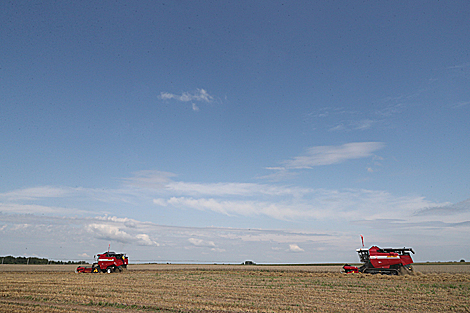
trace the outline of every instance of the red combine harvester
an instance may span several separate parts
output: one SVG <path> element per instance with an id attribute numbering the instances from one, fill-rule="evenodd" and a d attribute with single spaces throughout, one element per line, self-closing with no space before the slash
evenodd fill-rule
<path id="1" fill-rule="evenodd" d="M 380 248 L 376 246 L 372 246 L 371 248 L 367 249 L 364 248 L 355 250 L 358 252 L 360 260 L 363 264 L 360 268 L 347 264 L 343 266 L 343 273 L 359 273 L 380 274 L 395 275 L 412 273 L 413 269 L 411 265 L 413 262 L 410 253 L 416 253 L 410 248 Z"/>
<path id="2" fill-rule="evenodd" d="M 80 266 L 74 271 L 77 273 L 99 273 L 103 272 L 112 273 L 117 271 L 120 272 L 125 268 L 127 268 L 128 262 L 128 258 L 126 255 L 108 251 L 97 255 L 97 262 L 93 263 L 92 267 L 86 267 Z"/>

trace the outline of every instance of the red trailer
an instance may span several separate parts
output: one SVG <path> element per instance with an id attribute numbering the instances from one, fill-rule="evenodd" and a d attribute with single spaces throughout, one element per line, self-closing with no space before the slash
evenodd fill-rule
<path id="1" fill-rule="evenodd" d="M 118 272 L 122 272 L 123 268 L 127 268 L 128 262 L 128 258 L 125 254 L 121 253 L 117 253 L 108 251 L 97 255 L 97 262 L 93 263 L 92 267 L 86 267 L 80 266 L 76 269 L 75 273 L 98 273 L 105 272 L 109 273 Z"/>
<path id="2" fill-rule="evenodd" d="M 376 246 L 372 246 L 371 248 L 367 249 L 364 248 L 356 250 L 363 265 L 360 268 L 347 264 L 343 266 L 343 272 L 348 273 L 361 273 L 380 274 L 395 275 L 411 273 L 413 269 L 411 265 L 413 262 L 410 253 L 415 253 L 412 248 L 380 248 Z"/>

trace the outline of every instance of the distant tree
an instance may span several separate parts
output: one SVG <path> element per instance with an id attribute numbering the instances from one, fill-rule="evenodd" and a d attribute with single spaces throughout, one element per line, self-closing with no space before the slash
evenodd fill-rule
<path id="1" fill-rule="evenodd" d="M 465 260 L 463 259 L 461 259 L 460 262 L 465 262 Z"/>

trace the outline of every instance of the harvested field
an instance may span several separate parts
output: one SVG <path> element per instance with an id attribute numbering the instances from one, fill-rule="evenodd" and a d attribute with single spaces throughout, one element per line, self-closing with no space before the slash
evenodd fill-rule
<path id="1" fill-rule="evenodd" d="M 7 312 L 155 312 L 362 312 L 470 312 L 470 272 L 467 265 L 456 265 L 468 270 L 462 273 L 450 272 L 419 273 L 415 275 L 391 276 L 355 274 L 340 274 L 338 266 L 277 266 L 177 265 L 131 265 L 127 271 L 117 274 L 75 274 L 72 266 L 66 265 L 46 271 L 48 266 L 24 266 L 21 271 L 12 271 L 15 267 L 3 265 L 0 269 L 0 312 Z M 422 265 L 438 267 L 445 265 Z"/>
<path id="2" fill-rule="evenodd" d="M 131 264 L 128 268 L 129 271 L 142 271 L 153 270 L 157 271 L 164 270 L 179 270 L 183 269 L 192 270 L 246 270 L 250 271 L 255 270 L 283 271 L 306 272 L 331 273 L 339 273 L 343 265 L 258 265 L 254 266 L 211 264 Z M 32 265 L 10 264 L 0 264 L 0 272 L 73 272 L 77 267 L 77 265 L 66 264 L 64 265 Z M 413 268 L 418 272 L 425 273 L 470 273 L 470 262 L 463 264 L 438 264 L 434 263 L 426 264 L 413 264 Z"/>

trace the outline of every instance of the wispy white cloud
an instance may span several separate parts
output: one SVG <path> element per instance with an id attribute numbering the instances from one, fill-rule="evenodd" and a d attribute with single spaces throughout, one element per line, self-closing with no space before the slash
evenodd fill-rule
<path id="1" fill-rule="evenodd" d="M 301 248 L 296 244 L 290 244 L 289 247 L 288 251 L 297 253 L 301 252 L 305 252 L 305 250 Z"/>
<path id="2" fill-rule="evenodd" d="M 329 131 L 334 132 L 352 131 L 357 130 L 363 131 L 371 128 L 376 124 L 380 122 L 380 121 L 376 119 L 377 120 L 366 118 L 364 119 L 356 120 L 352 120 L 348 122 L 342 122 L 330 128 Z"/>
<path id="3" fill-rule="evenodd" d="M 189 244 L 191 245 L 184 248 L 188 249 L 195 248 L 202 248 L 207 249 L 213 252 L 225 252 L 226 250 L 222 248 L 217 247 L 217 246 L 213 241 L 209 240 L 205 240 L 198 238 L 196 238 L 192 237 L 188 239 Z"/>
<path id="4" fill-rule="evenodd" d="M 168 199 L 159 198 L 155 203 L 167 207 L 204 211 L 210 211 L 226 215 L 255 216 L 265 216 L 276 219 L 283 220 L 347 220 L 356 219 L 361 216 L 366 216 L 371 219 L 391 218 L 399 214 L 403 216 L 412 216 L 416 211 L 436 204 L 418 196 L 397 197 L 387 192 L 360 189 L 330 190 L 318 189 L 300 198 L 294 197 L 261 201 L 248 201 L 244 199 L 230 200 L 214 198 L 172 197 Z"/>
<path id="5" fill-rule="evenodd" d="M 342 123 L 340 123 L 330 128 L 329 131 L 334 132 L 343 131 L 347 129 L 345 125 Z"/>
<path id="6" fill-rule="evenodd" d="M 454 216 L 458 214 L 466 213 L 470 213 L 470 199 L 454 204 L 444 204 L 442 205 L 423 208 L 417 211 L 415 215 L 420 216 L 450 216 L 448 215 Z"/>
<path id="7" fill-rule="evenodd" d="M 306 215 L 303 211 L 292 209 L 289 205 L 276 203 L 274 202 L 248 201 L 238 200 L 240 201 L 226 201 L 214 199 L 209 199 L 201 198 L 197 199 L 180 197 L 180 198 L 174 197 L 168 200 L 168 204 L 178 208 L 187 208 L 205 211 L 211 211 L 227 215 L 237 215 L 248 216 L 263 215 L 282 220 L 287 219 L 294 219 L 298 218 L 302 215 Z"/>
<path id="8" fill-rule="evenodd" d="M 188 241 L 190 244 L 199 247 L 207 247 L 212 248 L 216 247 L 215 243 L 212 241 L 208 241 L 196 238 L 189 238 Z"/>
<path id="9" fill-rule="evenodd" d="M 355 130 L 366 130 L 371 128 L 377 121 L 369 119 L 365 119 L 355 122 L 353 126 Z"/>
<path id="10" fill-rule="evenodd" d="M 127 243 L 131 243 L 134 238 L 124 231 L 120 230 L 119 227 L 113 225 L 93 223 L 86 226 L 86 229 L 98 238 L 106 240 Z"/>
<path id="11" fill-rule="evenodd" d="M 470 67 L 470 63 L 462 63 L 464 64 L 460 64 L 452 66 L 447 67 L 447 69 L 459 69 L 468 68 Z"/>
<path id="12" fill-rule="evenodd" d="M 202 196 L 200 195 L 221 196 L 246 196 L 261 195 L 276 196 L 295 195 L 299 195 L 311 192 L 311 189 L 307 188 L 287 186 L 280 186 L 264 184 L 244 183 L 209 183 L 205 184 L 185 182 L 169 182 L 165 187 L 165 189 L 173 194 L 195 195 Z"/>
<path id="13" fill-rule="evenodd" d="M 273 173 L 256 177 L 258 179 L 260 179 L 273 182 L 278 182 L 293 179 L 299 175 L 299 173 L 291 171 L 284 167 L 266 167 L 265 169 L 274 171 Z"/>
<path id="14" fill-rule="evenodd" d="M 0 193 L 0 199 L 11 201 L 28 200 L 33 200 L 43 198 L 57 198 L 69 196 L 76 193 L 80 191 L 80 188 L 59 187 L 47 186 L 41 186 L 37 187 L 15 190 L 10 192 Z"/>
<path id="15" fill-rule="evenodd" d="M 184 92 L 180 95 L 170 93 L 166 92 L 161 92 L 159 98 L 163 100 L 174 100 L 182 102 L 191 102 L 192 108 L 195 111 L 199 111 L 199 107 L 193 102 L 201 102 L 210 103 L 214 101 L 214 97 L 208 93 L 205 89 L 196 89 L 196 92 Z"/>
<path id="16" fill-rule="evenodd" d="M 115 225 L 106 224 L 102 223 L 93 223 L 86 226 L 86 230 L 92 233 L 95 237 L 109 241 L 131 244 L 134 244 L 144 246 L 160 246 L 156 241 L 152 240 L 148 234 L 138 234 L 132 235 L 123 230 L 119 227 Z"/>
<path id="17" fill-rule="evenodd" d="M 453 105 L 452 107 L 455 108 L 459 108 L 464 107 L 470 105 L 470 101 L 462 101 L 460 102 L 459 102 Z"/>
<path id="18" fill-rule="evenodd" d="M 0 212 L 8 213 L 27 214 L 84 214 L 89 213 L 88 211 L 75 208 L 67 208 L 56 206 L 52 206 L 32 204 L 12 203 L 0 203 Z"/>
<path id="19" fill-rule="evenodd" d="M 264 195 L 269 196 L 300 196 L 312 192 L 312 189 L 294 186 L 279 186 L 271 184 L 245 183 L 219 182 L 221 183 L 202 183 L 177 181 L 171 179 L 178 175 L 172 173 L 155 171 L 143 171 L 141 172 L 136 172 L 133 177 L 122 179 L 125 183 L 133 187 L 137 187 L 148 192 L 158 193 L 162 195 L 180 195 L 220 197 L 227 196 L 243 196 L 247 197 Z M 121 193 L 132 194 L 138 194 L 137 190 L 122 190 Z M 292 175 L 286 172 L 286 176 L 292 176 L 297 174 L 293 173 Z M 157 205 L 158 199 L 153 200 Z M 287 169 L 278 167 L 277 169 Z M 164 203 L 159 204 L 164 205 Z"/>
<path id="20" fill-rule="evenodd" d="M 168 183 L 171 181 L 171 178 L 176 176 L 176 174 L 168 172 L 157 171 L 153 170 L 145 170 L 141 171 L 135 172 L 133 177 L 125 178 L 123 179 L 127 184 L 142 188 L 155 188 L 159 189 L 164 187 Z"/>
<path id="21" fill-rule="evenodd" d="M 139 234 L 135 235 L 135 237 L 137 240 L 137 244 L 145 246 L 159 246 L 161 245 L 157 242 L 151 239 L 149 235 L 147 234 Z"/>
<path id="22" fill-rule="evenodd" d="M 317 166 L 337 164 L 348 160 L 364 158 L 373 156 L 373 152 L 383 148 L 385 143 L 377 142 L 358 142 L 356 143 L 350 143 L 339 146 L 317 146 L 308 148 L 305 154 L 300 156 L 294 157 L 293 159 L 282 162 L 287 169 L 309 169 Z"/>

